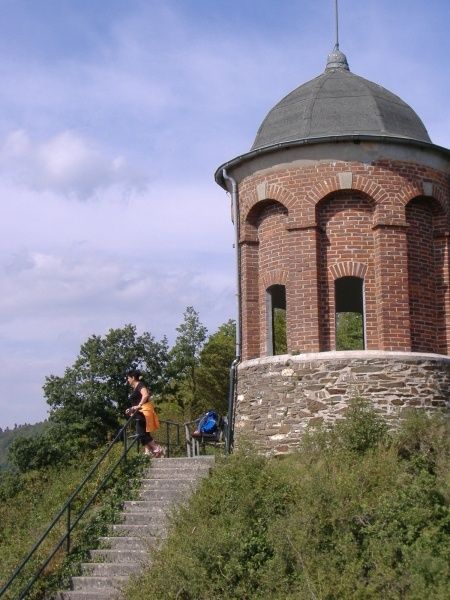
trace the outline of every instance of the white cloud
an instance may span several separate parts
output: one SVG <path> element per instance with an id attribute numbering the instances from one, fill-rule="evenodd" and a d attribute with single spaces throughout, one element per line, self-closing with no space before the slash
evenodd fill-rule
<path id="1" fill-rule="evenodd" d="M 93 141 L 83 137 L 73 131 L 63 131 L 52 137 L 41 141 L 34 141 L 25 130 L 14 130 L 7 135 L 1 147 L 0 158 L 0 167 L 3 176 L 23 185 L 39 190 L 47 190 L 86 199 L 100 189 L 119 184 L 131 188 L 142 188 L 145 181 L 144 176 L 128 166 L 123 156 L 108 157 L 106 152 L 99 148 Z"/>

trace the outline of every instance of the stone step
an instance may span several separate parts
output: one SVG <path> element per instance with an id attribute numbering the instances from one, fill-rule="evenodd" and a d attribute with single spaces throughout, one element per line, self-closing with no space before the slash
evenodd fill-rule
<path id="1" fill-rule="evenodd" d="M 124 549 L 118 548 L 113 549 L 96 549 L 90 551 L 90 557 L 93 562 L 118 563 L 142 563 L 147 561 L 149 557 L 149 554 L 148 550 L 132 550 L 125 548 Z"/>
<path id="2" fill-rule="evenodd" d="M 163 490 L 190 491 L 195 487 L 196 482 L 191 479 L 182 479 L 160 478 L 148 478 L 142 480 L 142 491 L 151 490 Z"/>
<path id="3" fill-rule="evenodd" d="M 170 502 L 158 500 L 153 501 L 143 500 L 139 500 L 135 501 L 128 501 L 124 502 L 124 507 L 125 513 L 132 512 L 142 512 L 155 514 L 157 513 L 166 514 L 168 509 L 170 511 Z"/>
<path id="4" fill-rule="evenodd" d="M 205 461 L 201 462 L 190 462 L 178 463 L 167 461 L 159 461 L 152 463 L 152 465 L 145 470 L 148 472 L 154 470 L 160 470 L 165 469 L 173 471 L 179 471 L 194 472 L 204 470 L 210 470 L 214 465 L 210 462 Z"/>
<path id="5" fill-rule="evenodd" d="M 144 551 L 147 550 L 150 544 L 144 540 L 140 537 L 114 536 L 108 537 L 100 537 L 99 540 L 103 547 L 98 550 L 106 549 L 104 550 L 116 550 Z"/>
<path id="6" fill-rule="evenodd" d="M 101 591 L 111 593 L 115 593 L 128 581 L 129 577 L 127 576 L 110 576 L 106 577 L 90 576 L 73 576 L 72 581 L 73 591 Z"/>
<path id="7" fill-rule="evenodd" d="M 181 502 L 186 499 L 189 495 L 189 487 L 184 489 L 148 489 L 141 491 L 140 498 L 144 501 L 148 501 L 152 502 L 157 501 L 166 501 L 171 504 L 177 504 Z"/>
<path id="8" fill-rule="evenodd" d="M 161 539 L 165 539 L 167 536 L 167 527 L 162 525 L 158 526 L 147 524 L 116 524 L 112 526 L 112 531 L 119 536 L 121 535 L 135 537 L 139 537 L 151 541 L 151 538 L 156 538 L 154 541 Z"/>
<path id="9" fill-rule="evenodd" d="M 83 576 L 90 577 L 100 577 L 107 578 L 119 576 L 128 576 L 140 570 L 141 562 L 115 563 L 111 562 L 107 563 L 99 562 L 92 562 L 90 563 L 83 563 L 81 564 Z"/>
<path id="10" fill-rule="evenodd" d="M 152 462 L 152 468 L 155 466 L 167 465 L 168 466 L 189 466 L 196 465 L 205 466 L 203 465 L 213 466 L 215 461 L 215 456 L 201 456 L 199 457 L 189 458 L 185 457 L 169 458 L 165 458 L 157 460 Z"/>
<path id="11" fill-rule="evenodd" d="M 176 468 L 170 469 L 164 468 L 156 469 L 156 468 L 150 470 L 146 475 L 144 481 L 147 479 L 167 479 L 190 480 L 195 480 L 202 477 L 206 477 L 209 473 L 209 468 L 200 468 L 192 469 Z"/>
<path id="12" fill-rule="evenodd" d="M 167 512 L 168 511 L 151 513 L 143 511 L 138 511 L 134 512 L 127 512 L 123 513 L 125 518 L 121 524 L 128 525 L 149 525 L 153 526 L 158 530 L 164 527 L 166 522 Z"/>
<path id="13" fill-rule="evenodd" d="M 55 600 L 113 600 L 120 597 L 120 592 L 111 588 L 111 590 L 105 592 L 103 591 L 93 591 L 89 590 L 79 591 L 64 591 L 60 592 L 55 596 Z"/>

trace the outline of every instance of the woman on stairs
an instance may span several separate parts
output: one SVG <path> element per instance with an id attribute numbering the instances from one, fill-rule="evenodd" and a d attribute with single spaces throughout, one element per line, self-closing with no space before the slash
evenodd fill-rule
<path id="1" fill-rule="evenodd" d="M 133 369 L 127 372 L 127 380 L 132 389 L 129 399 L 130 406 L 126 411 L 127 416 L 135 415 L 136 423 L 136 432 L 140 441 L 144 447 L 144 454 L 158 458 L 163 456 L 163 450 L 152 438 L 151 433 L 159 428 L 159 421 L 150 398 L 150 394 L 149 390 L 142 381 L 142 374 L 138 369 Z"/>

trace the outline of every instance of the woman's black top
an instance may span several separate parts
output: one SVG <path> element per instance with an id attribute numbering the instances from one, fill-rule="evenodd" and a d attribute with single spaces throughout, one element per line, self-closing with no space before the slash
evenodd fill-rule
<path id="1" fill-rule="evenodd" d="M 134 389 L 129 396 L 128 400 L 129 402 L 129 406 L 131 407 L 138 404 L 141 400 L 142 399 L 141 390 L 144 386 L 143 383 L 138 383 L 138 384 Z"/>

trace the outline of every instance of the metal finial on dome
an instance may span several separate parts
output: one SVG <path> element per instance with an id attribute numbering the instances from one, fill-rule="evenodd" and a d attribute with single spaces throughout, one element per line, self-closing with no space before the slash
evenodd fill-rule
<path id="1" fill-rule="evenodd" d="M 338 0 L 335 0 L 335 21 L 336 39 L 335 46 L 333 50 L 328 56 L 326 70 L 337 69 L 341 69 L 349 71 L 349 67 L 347 59 L 344 53 L 341 52 L 339 48 L 339 19 L 338 4 Z"/>
<path id="2" fill-rule="evenodd" d="M 339 50 L 339 46 L 340 45 L 336 44 L 332 52 L 328 56 L 326 68 L 325 70 L 337 69 L 341 69 L 349 71 L 349 67 L 347 59 L 344 53 Z"/>

